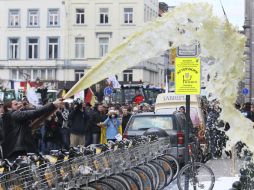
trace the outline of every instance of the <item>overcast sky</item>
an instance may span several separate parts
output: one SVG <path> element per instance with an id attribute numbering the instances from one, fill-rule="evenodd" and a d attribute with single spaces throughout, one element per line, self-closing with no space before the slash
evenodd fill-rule
<path id="1" fill-rule="evenodd" d="M 238 26 L 239 26 L 239 30 L 240 28 L 241 30 L 244 23 L 244 5 L 245 0 L 221 0 L 222 4 L 223 4 L 224 8 L 229 20 L 233 25 Z M 179 5 L 184 2 L 188 2 L 189 3 L 194 2 L 198 2 L 202 1 L 203 2 L 207 2 L 213 5 L 213 13 L 219 17 L 223 17 L 223 12 L 221 7 L 220 0 L 159 0 L 159 2 L 164 2 L 168 4 L 170 6 L 175 6 Z"/>

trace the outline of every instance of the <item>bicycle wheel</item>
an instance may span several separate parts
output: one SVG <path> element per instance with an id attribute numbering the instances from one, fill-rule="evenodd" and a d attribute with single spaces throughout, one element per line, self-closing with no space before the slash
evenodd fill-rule
<path id="1" fill-rule="evenodd" d="M 109 177 L 104 178 L 100 179 L 100 181 L 105 182 L 109 184 L 113 187 L 115 187 L 113 188 L 117 190 L 119 189 L 124 190 L 128 190 L 128 187 L 123 183 L 119 180 Z"/>
<path id="2" fill-rule="evenodd" d="M 152 185 L 152 189 L 155 189 L 155 185 L 156 181 L 155 182 L 156 177 L 154 173 L 150 167 L 146 165 L 140 165 L 136 168 L 139 168 L 146 172 L 151 180 Z"/>
<path id="3" fill-rule="evenodd" d="M 152 161 L 148 163 L 152 165 L 155 167 L 159 174 L 159 183 L 158 190 L 162 190 L 166 185 L 167 183 L 167 179 L 165 171 L 158 163 Z"/>
<path id="4" fill-rule="evenodd" d="M 213 171 L 207 166 L 202 163 L 197 162 L 193 162 L 195 163 L 188 164 L 181 169 L 178 175 L 177 179 L 177 183 L 179 190 L 184 190 L 186 185 L 188 188 L 190 190 L 212 190 L 214 186 L 215 181 L 215 177 Z"/>
<path id="5" fill-rule="evenodd" d="M 143 190 L 144 189 L 144 185 L 142 179 L 138 173 L 136 171 L 132 170 L 128 169 L 130 170 L 127 170 L 123 173 L 129 176 L 134 179 L 136 183 L 137 183 L 139 188 L 141 189 L 139 190 Z"/>
<path id="6" fill-rule="evenodd" d="M 97 190 L 116 190 L 115 188 L 106 182 L 101 181 L 97 181 L 95 182 L 89 183 L 89 187 L 95 188 Z M 81 187 L 80 189 L 84 190 L 82 189 L 84 188 L 86 190 L 87 187 Z"/>
<path id="7" fill-rule="evenodd" d="M 128 180 L 122 176 L 118 175 L 114 175 L 110 176 L 110 177 L 116 180 L 118 180 L 125 184 L 125 186 L 126 186 L 128 190 L 131 189 L 131 186 Z"/>
<path id="8" fill-rule="evenodd" d="M 180 168 L 179 163 L 175 157 L 169 154 L 166 154 L 160 157 L 161 158 L 165 158 L 167 162 L 169 162 L 171 167 L 173 171 L 173 178 L 172 180 L 176 179 L 177 176 L 179 172 Z"/>
<path id="9" fill-rule="evenodd" d="M 134 180 L 136 179 L 134 179 L 130 176 L 123 173 L 119 174 L 117 174 L 127 180 L 130 184 L 130 190 L 140 190 L 140 189 L 137 182 Z"/>
<path id="10" fill-rule="evenodd" d="M 89 187 L 76 188 L 72 188 L 68 190 L 96 190 L 96 188 L 91 187 L 87 186 Z"/>
<path id="11" fill-rule="evenodd" d="M 140 168 L 136 167 L 131 170 L 133 170 L 137 172 L 141 178 L 143 182 L 144 187 L 142 188 L 145 190 L 152 190 L 153 188 L 153 186 L 151 178 L 150 179 L 149 174 L 146 174 L 148 173 Z"/>
<path id="12" fill-rule="evenodd" d="M 153 173 L 154 175 L 154 181 L 155 187 L 154 185 L 155 189 L 158 189 L 160 181 L 160 178 L 158 177 L 160 177 L 158 172 L 155 166 L 149 163 L 144 164 L 149 167 Z"/>
<path id="13" fill-rule="evenodd" d="M 163 159 L 162 158 L 158 158 L 153 161 L 156 162 L 162 166 L 165 171 L 167 179 L 167 183 L 165 184 L 169 185 L 171 182 L 173 178 L 173 172 L 171 167 L 169 163 Z"/>

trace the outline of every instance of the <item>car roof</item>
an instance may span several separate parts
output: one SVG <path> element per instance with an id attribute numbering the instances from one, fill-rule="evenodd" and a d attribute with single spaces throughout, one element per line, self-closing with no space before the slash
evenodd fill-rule
<path id="1" fill-rule="evenodd" d="M 133 115 L 133 117 L 136 116 L 134 117 L 145 116 L 175 116 L 173 114 L 161 113 L 149 112 L 145 112 L 143 113 L 138 113 Z"/>

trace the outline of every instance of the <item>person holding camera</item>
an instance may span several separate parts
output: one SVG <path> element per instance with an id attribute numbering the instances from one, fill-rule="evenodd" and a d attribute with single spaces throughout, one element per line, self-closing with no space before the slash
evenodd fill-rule
<path id="1" fill-rule="evenodd" d="M 115 142 L 116 140 L 115 136 L 118 134 L 118 130 L 120 126 L 120 121 L 118 117 L 117 112 L 114 110 L 109 110 L 108 115 L 108 117 L 104 122 L 98 123 L 98 126 L 102 127 L 106 127 L 106 137 L 107 141 L 111 141 Z"/>
<path id="2" fill-rule="evenodd" d="M 37 150 L 36 144 L 32 135 L 32 128 L 31 121 L 41 117 L 42 116 L 55 111 L 57 108 L 62 106 L 63 102 L 60 98 L 52 103 L 46 105 L 39 108 L 35 110 L 20 110 L 21 104 L 15 100 L 8 102 L 4 105 L 3 124 L 5 137 L 4 141 L 2 145 L 3 151 L 3 157 L 11 160 L 15 160 L 19 156 L 25 155 L 28 153 L 38 153 L 38 148 Z"/>
<path id="3" fill-rule="evenodd" d="M 89 129 L 88 128 L 88 123 L 89 117 L 85 110 L 84 111 L 82 104 L 83 106 L 82 100 L 80 100 L 79 98 L 73 101 L 74 106 L 74 110 L 70 112 L 69 116 L 70 128 L 70 146 L 72 147 L 80 145 L 82 145 L 84 146 L 86 141 L 85 140 L 85 136 Z"/>

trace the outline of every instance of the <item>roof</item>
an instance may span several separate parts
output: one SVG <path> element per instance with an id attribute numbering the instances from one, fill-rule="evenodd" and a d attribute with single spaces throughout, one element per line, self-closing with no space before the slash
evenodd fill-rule
<path id="1" fill-rule="evenodd" d="M 136 117 L 141 116 L 163 116 L 167 115 L 168 116 L 173 116 L 173 114 L 160 113 L 150 112 L 146 112 L 142 113 L 138 113 L 132 116 L 138 116 Z"/>

